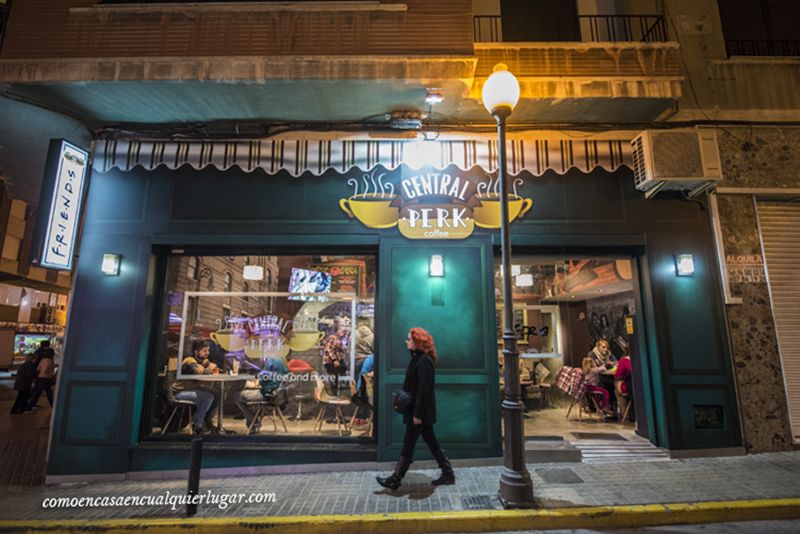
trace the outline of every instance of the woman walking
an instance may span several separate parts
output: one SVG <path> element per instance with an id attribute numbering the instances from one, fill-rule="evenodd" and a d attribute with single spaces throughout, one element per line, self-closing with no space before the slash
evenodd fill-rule
<path id="1" fill-rule="evenodd" d="M 406 428 L 402 451 L 393 473 L 387 477 L 376 477 L 379 484 L 392 490 L 397 490 L 412 461 L 414 448 L 420 435 L 426 443 L 437 462 L 442 472 L 440 477 L 432 481 L 432 485 L 450 485 L 455 483 L 455 476 L 451 465 L 435 435 L 433 427 L 436 417 L 435 394 L 434 388 L 435 378 L 435 366 L 438 358 L 432 336 L 422 328 L 415 327 L 409 331 L 406 343 L 411 355 L 402 389 L 413 397 L 403 417 Z"/>

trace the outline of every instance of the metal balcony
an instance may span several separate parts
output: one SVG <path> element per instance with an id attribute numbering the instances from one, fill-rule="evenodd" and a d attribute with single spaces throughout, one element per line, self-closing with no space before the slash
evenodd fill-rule
<path id="1" fill-rule="evenodd" d="M 578 19 L 581 41 L 586 42 L 666 42 L 668 37 L 666 25 L 661 15 L 579 15 Z M 509 42 L 503 35 L 503 20 L 510 17 L 498 16 L 474 16 L 474 41 L 478 43 Z M 544 41 L 532 31 L 528 38 L 522 40 L 528 42 Z M 523 24 L 525 17 L 514 17 L 515 24 Z M 513 41 L 520 41 L 517 37 Z"/>
<path id="2" fill-rule="evenodd" d="M 779 56 L 800 57 L 800 40 L 755 40 L 727 39 L 726 44 L 728 56 Z"/>

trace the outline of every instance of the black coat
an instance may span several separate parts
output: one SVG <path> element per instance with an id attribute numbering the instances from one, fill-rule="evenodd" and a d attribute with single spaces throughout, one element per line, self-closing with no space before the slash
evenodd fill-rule
<path id="1" fill-rule="evenodd" d="M 407 369 L 403 385 L 403 389 L 415 397 L 413 411 L 404 415 L 404 421 L 407 425 L 412 422 L 412 417 L 416 417 L 422 420 L 423 425 L 433 425 L 436 420 L 436 407 L 434 386 L 435 382 L 435 363 L 430 355 L 417 351 L 412 351 L 412 357 Z"/>
<path id="2" fill-rule="evenodd" d="M 37 374 L 35 365 L 33 361 L 23 363 L 17 371 L 14 388 L 19 391 L 32 391 L 32 384 Z"/>

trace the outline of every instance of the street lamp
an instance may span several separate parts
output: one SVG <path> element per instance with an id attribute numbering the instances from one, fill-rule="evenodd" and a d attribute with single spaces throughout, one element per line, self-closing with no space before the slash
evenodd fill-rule
<path id="1" fill-rule="evenodd" d="M 513 306 L 511 288 L 512 276 L 508 210 L 508 191 L 506 171 L 506 152 L 505 123 L 519 100 L 520 88 L 517 80 L 504 64 L 497 64 L 484 85 L 482 94 L 484 106 L 497 121 L 498 129 L 498 178 L 500 182 L 501 236 L 504 324 L 503 343 L 505 392 L 502 403 L 504 426 L 504 468 L 500 477 L 499 497 L 505 508 L 533 508 L 533 484 L 525 463 L 523 420 L 523 407 L 519 377 L 519 355 L 517 351 L 517 337 L 513 329 Z"/>

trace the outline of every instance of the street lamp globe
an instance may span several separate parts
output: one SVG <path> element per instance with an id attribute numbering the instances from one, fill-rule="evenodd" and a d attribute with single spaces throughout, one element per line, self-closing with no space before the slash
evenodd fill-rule
<path id="1" fill-rule="evenodd" d="M 482 95 L 483 103 L 489 113 L 494 114 L 501 108 L 507 108 L 507 114 L 510 114 L 518 103 L 520 96 L 520 87 L 518 81 L 514 75 L 507 70 L 507 65 L 500 63 L 494 66 L 493 72 L 488 78 L 483 86 Z"/>

